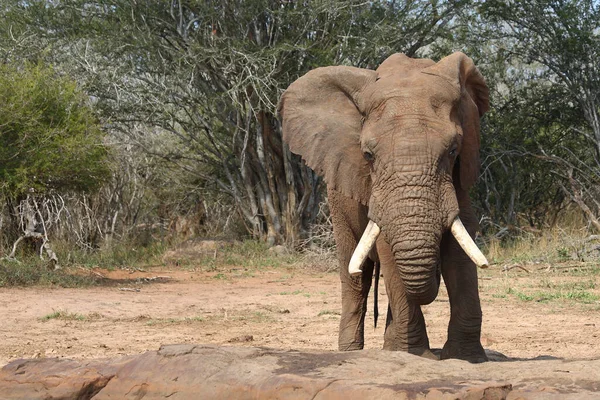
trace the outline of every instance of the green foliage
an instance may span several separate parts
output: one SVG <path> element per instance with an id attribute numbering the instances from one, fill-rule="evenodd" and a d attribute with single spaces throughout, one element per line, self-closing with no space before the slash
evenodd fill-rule
<path id="1" fill-rule="evenodd" d="M 19 262 L 0 260 L 0 287 L 6 287 L 47 286 L 72 287 L 86 287 L 98 284 L 97 279 L 86 275 L 73 274 L 71 270 L 62 269 L 57 271 L 49 270 L 47 263 L 32 257 Z"/>
<path id="2" fill-rule="evenodd" d="M 558 249 L 557 250 L 557 254 L 560 260 L 566 260 L 570 259 L 570 255 L 568 249 L 562 247 Z"/>
<path id="3" fill-rule="evenodd" d="M 286 157 L 276 116 L 276 105 L 283 90 L 294 80 L 312 68 L 335 63 L 374 68 L 392 52 L 403 52 L 412 55 L 451 31 L 451 19 L 470 4 L 471 0 L 436 1 L 422 0 L 409 2 L 320 0 L 304 2 L 283 2 L 276 0 L 187 1 L 183 2 L 108 0 L 98 3 L 81 0 L 50 3 L 40 0 L 6 6 L 6 18 L 24 41 L 30 31 L 43 38 L 38 57 L 54 64 L 74 76 L 94 99 L 103 117 L 120 135 L 130 135 L 139 128 L 150 133 L 134 137 L 148 153 L 160 156 L 192 175 L 194 183 L 205 193 L 217 190 L 227 194 L 245 220 L 252 235 L 281 243 L 295 241 L 309 229 L 318 210 L 320 180 L 303 166 L 299 157 Z M 10 37 L 7 28 L 0 27 L 0 36 Z M 16 54 L 6 46 L 5 58 Z"/>
<path id="4" fill-rule="evenodd" d="M 322 316 L 326 315 L 337 316 L 341 315 L 340 311 L 335 310 L 323 309 L 325 310 L 321 310 L 318 314 L 318 316 Z"/>
<path id="5" fill-rule="evenodd" d="M 526 302 L 536 301 L 537 302 L 544 302 L 561 300 L 562 301 L 570 301 L 585 304 L 592 304 L 600 300 L 600 296 L 597 295 L 585 290 L 555 291 L 545 290 L 547 291 L 537 291 L 526 293 L 512 289 L 509 294 L 513 294 L 520 300 Z"/>
<path id="6" fill-rule="evenodd" d="M 40 318 L 41 321 L 44 322 L 54 319 L 65 320 L 69 320 L 84 321 L 88 318 L 85 315 L 76 313 L 72 313 L 65 310 L 56 310 Z"/>
<path id="7" fill-rule="evenodd" d="M 59 76 L 52 68 L 41 65 L 26 64 L 20 66 L 5 64 L 0 65 L 0 191 L 14 197 L 19 197 L 29 192 L 46 193 L 52 190 L 85 192 L 97 189 L 109 176 L 109 169 L 106 161 L 107 149 L 103 142 L 103 135 L 90 108 L 85 102 L 85 98 L 72 80 Z"/>
<path id="8" fill-rule="evenodd" d="M 49 269 L 48 261 L 44 261 L 33 255 L 17 254 L 19 261 L 12 261 L 0 258 L 0 287 L 23 286 L 49 286 L 72 287 L 84 287 L 106 283 L 89 273 L 87 269 L 96 268 L 104 268 L 110 270 L 118 268 L 144 268 L 161 264 L 161 257 L 166 249 L 166 245 L 159 243 L 153 243 L 148 246 L 136 246 L 129 242 L 121 242 L 104 249 L 84 250 L 65 242 L 57 242 L 55 248 L 57 253 L 61 255 L 60 263 L 62 268 L 58 270 Z"/>
<path id="9" fill-rule="evenodd" d="M 594 199 L 598 195 L 600 163 L 600 71 L 597 67 L 600 63 L 600 6 L 598 2 L 587 0 L 551 0 L 521 1 L 490 0 L 480 3 L 471 30 L 474 39 L 467 39 L 470 47 L 481 59 L 480 65 L 490 85 L 493 109 L 485 119 L 482 144 L 483 176 L 477 191 L 479 205 L 495 224 L 526 224 L 540 228 L 555 224 L 558 214 L 569 200 L 576 198 L 596 212 L 600 211 Z M 479 38 L 486 38 L 485 46 Z"/>
<path id="10" fill-rule="evenodd" d="M 246 240 L 242 242 L 236 242 L 232 246 L 221 249 L 216 253 L 216 257 L 211 255 L 199 260 L 191 261 L 190 266 L 196 266 L 198 262 L 205 270 L 213 271 L 221 267 L 229 266 L 232 267 L 261 268 L 268 267 L 281 267 L 290 266 L 299 262 L 300 258 L 298 254 L 294 253 L 283 255 L 278 255 L 270 251 L 268 245 L 264 242 L 253 240 Z M 218 274 L 214 279 L 226 279 L 222 274 Z"/>
<path id="11" fill-rule="evenodd" d="M 121 241 L 110 246 L 104 249 L 82 249 L 71 246 L 67 243 L 60 243 L 57 247 L 57 252 L 66 255 L 62 263 L 68 266 L 81 266 L 87 268 L 93 268 L 97 267 L 111 270 L 118 268 L 135 268 L 161 264 L 161 257 L 167 249 L 166 243 L 153 242 L 146 246 L 138 246 L 132 241 Z"/>
<path id="12" fill-rule="evenodd" d="M 290 292 L 284 291 L 277 294 L 282 295 L 300 295 L 304 297 L 309 298 L 311 297 L 311 294 L 303 291 L 304 290 L 296 290 L 292 292 Z"/>
<path id="13" fill-rule="evenodd" d="M 105 187 L 112 202 L 106 209 L 107 218 L 98 225 L 106 232 L 116 212 L 124 231 L 140 222 L 139 215 L 144 212 L 164 224 L 174 213 L 185 214 L 196 204 L 220 205 L 216 214 L 231 235 L 277 235 L 296 239 L 311 229 L 319 202 L 320 181 L 302 165 L 299 157 L 286 158 L 274 112 L 280 94 L 291 82 L 314 67 L 336 64 L 373 68 L 394 51 L 437 59 L 459 49 L 472 57 L 490 85 L 492 108 L 482 122 L 482 179 L 472 192 L 485 232 L 510 242 L 516 227 L 527 225 L 541 229 L 551 226 L 576 194 L 596 213 L 600 215 L 600 101 L 600 3 L 591 0 L 479 1 L 407 1 L 314 0 L 302 2 L 271 0 L 148 1 L 108 0 L 93 2 L 86 0 L 56 1 L 34 0 L 25 2 L 6 2 L 0 11 L 0 59 L 3 63 L 0 80 L 0 189 L 13 193 L 96 189 L 107 175 L 102 136 L 77 86 L 93 98 L 95 110 L 121 148 L 115 169 L 122 173 Z M 200 260 L 203 266 L 214 269 L 221 261 L 229 265 L 255 265 L 282 260 L 264 253 L 242 256 L 226 253 Z M 136 257 L 119 248 L 107 256 L 90 255 L 96 264 L 121 266 L 134 263 Z M 230 223 L 232 204 L 237 207 L 240 222 Z M 567 256 L 553 249 L 545 257 L 559 260 Z M 138 203 L 126 200 L 126 193 L 138 193 Z M 200 234 L 213 234 L 206 228 Z"/>
<path id="14" fill-rule="evenodd" d="M 586 231 L 581 229 L 581 222 L 577 221 L 575 226 L 569 230 L 562 228 L 546 229 L 540 232 L 532 233 L 524 231 L 520 233 L 508 233 L 504 239 L 491 238 L 482 246 L 486 255 L 491 262 L 497 264 L 520 264 L 529 269 L 528 265 L 545 265 L 549 267 L 558 264 L 562 265 L 566 262 L 577 265 L 582 269 L 581 274 L 597 275 L 600 268 L 597 264 L 599 257 L 597 240 L 590 240 L 589 235 Z M 573 266 L 572 272 L 577 269 Z M 558 223 L 565 225 L 564 221 Z"/>

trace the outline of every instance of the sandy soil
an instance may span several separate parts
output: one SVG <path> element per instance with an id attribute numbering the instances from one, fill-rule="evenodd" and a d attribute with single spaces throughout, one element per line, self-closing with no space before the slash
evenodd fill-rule
<path id="1" fill-rule="evenodd" d="M 240 267 L 216 272 L 201 272 L 178 269 L 141 272 L 117 271 L 96 271 L 112 281 L 111 285 L 77 289 L 52 288 L 0 289 L 0 366 L 16 358 L 48 357 L 93 358 L 132 354 L 158 349 L 161 344 L 186 343 L 209 343 L 240 346 L 264 346 L 281 349 L 303 349 L 336 350 L 340 303 L 340 286 L 337 274 L 282 267 L 250 271 Z M 545 277 L 517 272 L 507 275 L 499 271 L 484 273 L 480 281 L 484 319 L 482 339 L 485 347 L 513 357 L 529 359 L 542 356 L 549 356 L 570 359 L 600 359 L 600 304 L 594 300 L 586 304 L 563 300 L 538 302 L 520 300 L 507 289 L 518 282 L 519 288 L 526 288 L 543 278 L 547 285 L 559 282 L 586 281 L 592 294 L 598 295 L 599 277 Z M 442 289 L 436 301 L 424 308 L 431 345 L 437 348 L 443 346 L 449 315 L 449 305 L 446 292 Z M 365 348 L 382 348 L 387 303 L 384 285 L 380 283 L 380 324 L 373 330 L 373 312 L 368 313 Z"/>

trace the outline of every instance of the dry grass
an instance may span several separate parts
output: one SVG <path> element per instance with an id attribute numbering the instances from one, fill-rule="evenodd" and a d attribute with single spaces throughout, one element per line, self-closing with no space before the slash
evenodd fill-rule
<path id="1" fill-rule="evenodd" d="M 587 228 L 578 228 L 579 225 L 571 224 L 570 226 L 534 233 L 522 232 L 518 235 L 500 240 L 493 238 L 487 241 L 484 251 L 492 264 L 491 269 L 481 271 L 481 293 L 490 301 L 501 299 L 535 303 L 549 303 L 559 308 L 574 304 L 587 309 L 600 310 L 600 236 L 590 234 Z"/>
<path id="2" fill-rule="evenodd" d="M 499 264 L 512 262 L 517 263 L 560 263 L 568 261 L 578 261 L 583 262 L 600 260 L 600 235 L 590 235 L 587 229 L 567 228 L 554 228 L 554 229 L 536 233 L 520 232 L 512 236 L 499 239 L 492 237 L 488 239 L 483 247 L 488 259 L 493 263 Z"/>
<path id="3" fill-rule="evenodd" d="M 104 316 L 96 312 L 93 312 L 86 315 L 77 313 L 73 313 L 66 310 L 54 310 L 53 312 L 42 317 L 40 317 L 40 321 L 44 322 L 55 319 L 59 320 L 68 321 L 87 321 L 96 320 L 104 318 Z"/>

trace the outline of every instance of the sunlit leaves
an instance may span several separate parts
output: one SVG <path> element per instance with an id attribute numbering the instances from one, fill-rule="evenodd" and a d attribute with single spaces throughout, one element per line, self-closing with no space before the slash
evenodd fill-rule
<path id="1" fill-rule="evenodd" d="M 79 91 L 73 81 L 58 75 L 51 68 L 40 65 L 25 64 L 19 67 L 6 64 L 0 66 L 0 190 L 6 194 L 16 196 L 30 192 L 43 193 L 53 189 L 67 191 L 89 191 L 98 188 L 108 175 L 108 167 L 106 163 L 107 150 L 103 142 L 103 135 L 84 97 Z"/>

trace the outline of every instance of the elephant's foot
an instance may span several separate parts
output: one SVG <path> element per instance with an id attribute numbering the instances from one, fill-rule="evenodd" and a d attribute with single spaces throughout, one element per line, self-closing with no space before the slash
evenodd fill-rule
<path id="1" fill-rule="evenodd" d="M 443 347 L 441 354 L 441 359 L 460 359 L 468 361 L 472 363 L 480 363 L 488 361 L 487 355 L 479 342 L 475 343 L 468 343 L 468 344 L 452 340 L 448 340 Z"/>
<path id="2" fill-rule="evenodd" d="M 415 355 L 429 359 L 435 360 L 439 360 L 439 357 L 434 354 L 429 347 L 421 346 L 412 346 L 408 348 L 404 346 L 396 346 L 384 343 L 383 350 L 394 351 L 403 351 Z"/>
<path id="3" fill-rule="evenodd" d="M 364 347 L 364 342 L 352 342 L 348 343 L 339 343 L 338 346 L 339 351 L 347 351 L 362 350 Z"/>
<path id="4" fill-rule="evenodd" d="M 439 360 L 438 356 L 435 355 L 431 350 L 427 348 L 428 349 L 410 349 L 408 352 L 415 355 L 421 356 L 421 357 L 433 360 Z"/>

